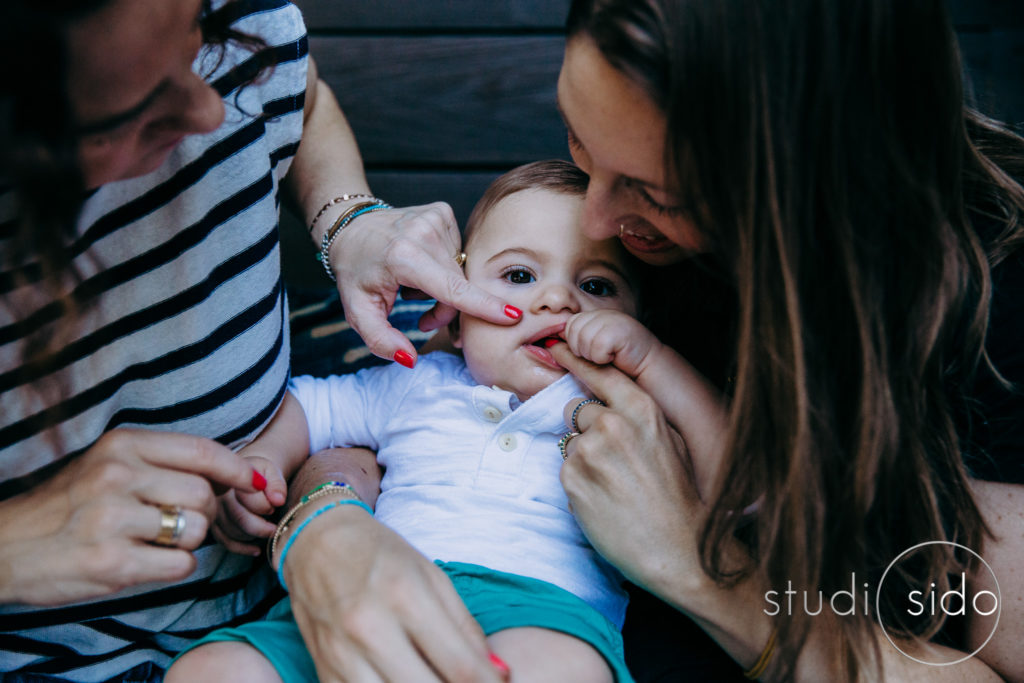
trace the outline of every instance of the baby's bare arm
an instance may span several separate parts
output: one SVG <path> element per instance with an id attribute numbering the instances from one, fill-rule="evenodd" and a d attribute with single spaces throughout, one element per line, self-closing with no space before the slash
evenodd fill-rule
<path id="1" fill-rule="evenodd" d="M 291 477 L 305 461 L 309 453 L 309 437 L 308 426 L 304 412 L 297 399 L 289 392 L 285 392 L 285 397 L 273 418 L 256 439 L 241 451 L 241 455 L 248 457 L 259 455 L 278 466 L 286 479 Z"/>
<path id="2" fill-rule="evenodd" d="M 249 462 L 254 471 L 253 482 L 256 492 L 250 493 L 230 490 L 218 497 L 217 515 L 211 530 L 215 538 L 232 552 L 249 555 L 260 554 L 261 539 L 271 536 L 275 527 L 268 519 L 272 513 L 286 502 L 288 491 L 287 480 L 297 471 L 308 455 L 308 429 L 304 413 L 298 401 L 288 392 L 271 421 L 256 439 L 238 453 Z"/>
<path id="3" fill-rule="evenodd" d="M 566 326 L 565 337 L 570 348 L 576 355 L 598 364 L 611 364 L 631 377 L 659 406 L 668 420 L 683 436 L 692 459 L 698 491 L 703 498 L 708 494 L 718 458 L 717 452 L 725 426 L 725 406 L 720 392 L 683 357 L 662 342 L 636 319 L 618 311 L 598 310 L 575 315 Z"/>

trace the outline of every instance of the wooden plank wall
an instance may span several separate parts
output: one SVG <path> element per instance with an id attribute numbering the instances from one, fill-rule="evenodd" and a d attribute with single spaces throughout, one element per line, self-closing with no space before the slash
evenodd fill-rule
<path id="1" fill-rule="evenodd" d="M 555 106 L 555 87 L 564 45 L 563 23 L 570 0 L 375 0 L 296 0 L 308 24 L 311 50 L 327 83 L 333 88 L 358 138 L 373 191 L 395 205 L 409 205 L 444 199 L 451 204 L 461 225 L 487 184 L 500 173 L 520 163 L 551 157 L 568 158 L 564 130 Z M 948 0 L 966 61 L 974 95 L 983 111 L 1024 125 L 1024 0 Z M 286 261 L 295 250 L 308 257 L 307 246 L 286 242 Z"/>

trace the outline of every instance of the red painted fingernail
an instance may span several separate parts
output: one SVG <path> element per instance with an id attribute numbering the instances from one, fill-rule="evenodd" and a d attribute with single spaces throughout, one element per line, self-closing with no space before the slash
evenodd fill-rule
<path id="1" fill-rule="evenodd" d="M 267 481 L 264 476 L 257 471 L 253 470 L 252 480 L 252 484 L 254 488 L 258 491 L 264 491 L 267 486 Z"/>
<path id="2" fill-rule="evenodd" d="M 505 676 L 510 675 L 510 669 L 506 663 L 497 655 L 493 653 L 489 653 L 489 658 L 493 667 Z"/>
<path id="3" fill-rule="evenodd" d="M 517 320 L 521 318 L 522 314 L 521 310 L 515 307 L 507 304 L 504 308 L 504 312 L 508 318 Z"/>
<path id="4" fill-rule="evenodd" d="M 404 351 L 400 350 L 395 353 L 393 357 L 394 361 L 408 368 L 413 368 L 415 361 L 411 355 Z"/>
<path id="5" fill-rule="evenodd" d="M 544 341 L 543 344 L 545 348 L 550 348 L 561 341 L 555 338 L 549 338 Z"/>

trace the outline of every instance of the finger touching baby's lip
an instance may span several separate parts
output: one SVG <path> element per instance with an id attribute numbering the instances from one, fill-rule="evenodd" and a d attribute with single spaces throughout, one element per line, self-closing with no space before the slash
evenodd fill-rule
<path id="1" fill-rule="evenodd" d="M 559 364 L 574 374 L 574 369 L 577 367 L 587 366 L 596 367 L 590 362 L 575 355 L 569 348 L 568 344 L 563 341 L 556 341 L 556 342 L 546 346 Z"/>
<path id="2" fill-rule="evenodd" d="M 643 393 L 629 376 L 611 365 L 598 365 L 574 355 L 565 343 L 556 343 L 548 350 L 559 364 L 577 378 L 594 397 L 603 401 L 610 406 L 616 404 L 625 407 L 627 402 L 638 397 L 638 392 Z"/>

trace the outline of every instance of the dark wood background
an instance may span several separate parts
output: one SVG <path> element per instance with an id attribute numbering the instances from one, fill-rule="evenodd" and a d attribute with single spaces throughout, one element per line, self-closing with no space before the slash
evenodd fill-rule
<path id="1" fill-rule="evenodd" d="M 544 158 L 568 158 L 563 127 L 555 106 L 555 87 L 564 45 L 563 25 L 569 0 L 294 0 L 303 11 L 309 31 L 311 51 L 326 82 L 332 87 L 356 134 L 374 193 L 395 205 L 414 205 L 439 200 L 450 202 L 461 225 L 479 196 L 494 177 L 515 165 Z M 967 67 L 972 93 L 981 111 L 1024 127 L 1024 0 L 948 0 Z M 287 229 L 286 259 L 306 258 L 310 252 L 301 232 Z"/>

